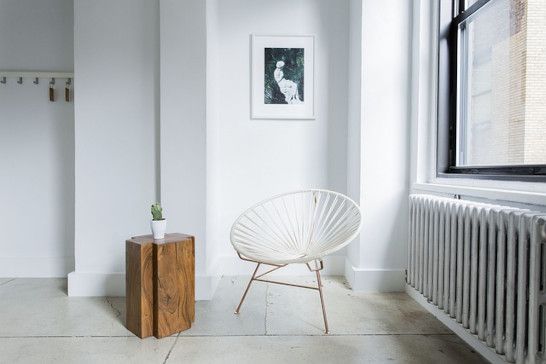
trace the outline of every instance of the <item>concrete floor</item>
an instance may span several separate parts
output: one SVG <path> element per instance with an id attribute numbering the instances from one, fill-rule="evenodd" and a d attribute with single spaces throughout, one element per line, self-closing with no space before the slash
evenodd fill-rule
<path id="1" fill-rule="evenodd" d="M 66 296 L 66 279 L 0 279 L 0 363 L 211 363 L 215 362 L 236 363 L 291 363 L 304 362 L 327 363 L 484 363 L 483 359 L 431 315 L 405 294 L 357 294 L 347 288 L 340 278 L 326 278 L 324 284 L 331 334 L 326 336 L 322 334 L 323 326 L 318 292 L 257 282 L 252 288 L 238 317 L 232 313 L 249 277 L 232 278 L 227 276 L 221 280 L 214 300 L 196 302 L 196 320 L 191 330 L 159 340 L 151 337 L 141 341 L 124 328 L 125 315 L 124 298 L 70 298 Z M 291 277 L 292 282 L 313 283 L 311 278 Z"/>

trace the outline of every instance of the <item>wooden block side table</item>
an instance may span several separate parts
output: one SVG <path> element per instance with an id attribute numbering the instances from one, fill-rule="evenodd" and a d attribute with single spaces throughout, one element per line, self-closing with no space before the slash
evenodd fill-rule
<path id="1" fill-rule="evenodd" d="M 153 264 L 152 260 L 153 256 L 153 251 L 152 244 L 142 244 L 136 241 L 126 240 L 126 328 L 141 338 L 147 337 L 153 335 Z"/>
<path id="2" fill-rule="evenodd" d="M 142 338 L 153 335 L 157 338 L 165 337 L 190 328 L 195 316 L 195 240 L 193 236 L 181 234 L 167 234 L 163 240 L 154 240 L 151 235 L 140 236 L 134 237 L 126 241 L 126 290 L 127 328 L 136 335 Z"/>

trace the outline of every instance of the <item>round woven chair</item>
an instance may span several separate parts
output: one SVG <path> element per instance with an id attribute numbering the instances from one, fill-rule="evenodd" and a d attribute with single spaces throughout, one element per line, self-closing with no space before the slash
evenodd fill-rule
<path id="1" fill-rule="evenodd" d="M 348 197 L 336 192 L 326 190 L 312 189 L 281 194 L 263 201 L 249 208 L 238 217 L 231 228 L 231 243 L 241 259 L 257 264 L 252 276 L 235 311 L 237 315 L 253 281 L 257 281 L 317 290 L 320 297 L 325 328 L 325 333 L 329 332 L 324 302 L 320 272 L 324 268 L 323 257 L 342 248 L 351 242 L 360 231 L 362 221 L 360 207 Z M 317 280 L 317 287 L 275 281 L 262 278 L 267 274 L 292 263 L 306 264 L 310 271 L 315 272 Z M 268 265 L 274 267 L 258 275 L 260 265 Z"/>

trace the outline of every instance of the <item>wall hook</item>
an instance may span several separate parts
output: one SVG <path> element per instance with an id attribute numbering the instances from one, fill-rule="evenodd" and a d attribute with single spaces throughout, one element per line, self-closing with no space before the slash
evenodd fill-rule
<path id="1" fill-rule="evenodd" d="M 2 76 L 0 82 L 0 83 L 4 84 L 8 83 L 7 82 L 6 76 Z"/>
<path id="2" fill-rule="evenodd" d="M 39 84 L 39 79 L 37 76 L 33 82 L 36 86 L 37 85 Z"/>
<path id="3" fill-rule="evenodd" d="M 18 79 L 17 83 L 19 84 L 23 84 L 23 77 L 18 77 Z"/>
<path id="4" fill-rule="evenodd" d="M 70 90 L 71 80 L 72 79 L 68 78 L 65 84 L 65 100 L 66 102 L 70 102 Z"/>
<path id="5" fill-rule="evenodd" d="M 49 84 L 49 101 L 54 102 L 55 100 L 55 92 L 54 88 L 55 82 L 55 78 L 51 78 L 51 80 Z"/>

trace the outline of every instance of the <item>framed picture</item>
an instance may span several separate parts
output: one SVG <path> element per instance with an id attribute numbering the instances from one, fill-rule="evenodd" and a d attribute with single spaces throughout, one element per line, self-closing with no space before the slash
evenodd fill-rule
<path id="1" fill-rule="evenodd" d="M 256 119 L 315 119 L 314 94 L 314 36 L 310 35 L 298 36 L 271 36 L 253 35 L 251 42 L 251 118 Z"/>

